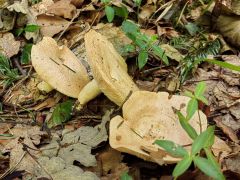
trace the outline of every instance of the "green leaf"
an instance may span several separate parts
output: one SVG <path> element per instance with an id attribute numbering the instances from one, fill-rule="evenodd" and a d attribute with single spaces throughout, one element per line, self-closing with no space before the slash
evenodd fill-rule
<path id="1" fill-rule="evenodd" d="M 134 179 L 130 176 L 129 176 L 127 172 L 125 172 L 120 176 L 120 180 L 132 180 Z"/>
<path id="2" fill-rule="evenodd" d="M 186 132 L 189 136 L 190 137 L 194 140 L 195 139 L 196 139 L 198 135 L 195 129 L 189 124 L 187 120 L 182 114 L 180 111 L 177 111 L 176 113 L 178 116 L 180 123 L 182 127 Z"/>
<path id="3" fill-rule="evenodd" d="M 134 33 L 140 31 L 140 29 L 138 25 L 133 22 L 129 20 L 127 20 L 123 22 L 121 27 L 124 32 L 127 33 Z"/>
<path id="4" fill-rule="evenodd" d="M 115 13 L 116 15 L 125 19 L 128 17 L 128 11 L 126 7 L 125 6 L 119 7 L 115 7 L 114 5 L 113 9 L 114 7 Z"/>
<path id="5" fill-rule="evenodd" d="M 114 18 L 115 14 L 114 8 L 110 7 L 111 6 L 107 6 L 105 7 L 105 11 L 108 21 L 108 22 L 112 22 Z"/>
<path id="6" fill-rule="evenodd" d="M 197 98 L 201 96 L 203 96 L 204 92 L 206 88 L 206 83 L 204 82 L 199 82 L 196 87 L 194 93 L 196 98 Z"/>
<path id="7" fill-rule="evenodd" d="M 134 0 L 134 1 L 138 7 L 139 6 L 140 6 L 142 1 L 143 0 Z"/>
<path id="8" fill-rule="evenodd" d="M 139 69 L 142 69 L 144 67 L 148 60 L 148 52 L 144 50 L 142 50 L 139 52 L 138 59 L 138 65 Z"/>
<path id="9" fill-rule="evenodd" d="M 24 29 L 24 31 L 29 32 L 34 32 L 40 29 L 40 26 L 32 24 L 30 24 L 26 25 L 26 27 Z"/>
<path id="10" fill-rule="evenodd" d="M 106 4 L 110 2 L 112 0 L 101 0 L 102 3 Z"/>
<path id="11" fill-rule="evenodd" d="M 65 122 L 69 120 L 71 118 L 71 114 L 72 110 L 73 102 L 72 100 L 67 100 L 69 101 L 66 101 L 57 105 L 54 110 L 50 119 L 47 124 L 48 124 L 49 129 L 50 128 L 55 126 L 60 125 Z"/>
<path id="12" fill-rule="evenodd" d="M 187 96 L 191 98 L 195 98 L 194 97 L 193 93 L 189 91 L 185 91 L 184 94 L 186 96 Z"/>
<path id="13" fill-rule="evenodd" d="M 204 60 L 212 64 L 215 64 L 221 67 L 236 71 L 240 72 L 240 66 L 237 66 L 229 63 L 216 60 L 212 59 L 206 59 Z"/>
<path id="14" fill-rule="evenodd" d="M 220 180 L 224 180 L 225 178 L 221 172 L 218 168 L 216 170 L 216 167 L 207 159 L 201 157 L 196 156 L 193 160 L 196 166 L 203 172 L 207 175 L 215 179 Z"/>
<path id="15" fill-rule="evenodd" d="M 28 64 L 30 61 L 31 57 L 31 53 L 32 45 L 34 44 L 29 44 L 31 43 L 27 44 L 26 44 L 23 49 L 21 56 L 21 63 L 24 64 Z"/>
<path id="16" fill-rule="evenodd" d="M 185 24 L 185 27 L 190 35 L 192 36 L 196 35 L 196 34 L 199 30 L 198 26 L 196 24 L 189 22 L 188 22 L 186 26 Z"/>
<path id="17" fill-rule="evenodd" d="M 197 99 L 207 105 L 208 105 L 208 101 L 204 96 L 200 96 L 198 97 L 197 98 Z"/>
<path id="18" fill-rule="evenodd" d="M 201 149 L 206 148 L 212 146 L 212 145 L 214 142 L 214 126 L 209 126 L 206 130 L 199 135 L 194 141 L 192 145 L 192 149 L 191 150 L 192 155 L 195 155 L 200 152 Z"/>
<path id="19" fill-rule="evenodd" d="M 14 33 L 16 36 L 20 36 L 24 31 L 24 28 L 19 28 L 15 30 Z"/>
<path id="20" fill-rule="evenodd" d="M 131 44 L 128 44 L 124 46 L 123 51 L 126 52 L 134 52 L 136 50 L 135 46 Z"/>
<path id="21" fill-rule="evenodd" d="M 160 58 L 161 58 L 161 59 L 167 66 L 169 63 L 168 58 L 167 57 L 163 49 L 162 50 L 159 46 L 153 45 L 151 46 L 154 54 Z"/>
<path id="22" fill-rule="evenodd" d="M 170 154 L 176 157 L 183 157 L 188 156 L 188 151 L 181 146 L 174 143 L 174 142 L 167 140 L 157 140 L 153 143 L 156 144 L 164 149 Z"/>
<path id="23" fill-rule="evenodd" d="M 187 155 L 184 159 L 179 162 L 178 162 L 173 171 L 173 173 L 172 173 L 175 178 L 183 174 L 190 166 L 192 162 L 192 157 L 188 156 Z"/>
<path id="24" fill-rule="evenodd" d="M 187 118 L 185 119 L 190 120 L 195 113 L 198 109 L 198 103 L 197 99 L 194 98 L 192 99 L 188 102 L 187 109 Z"/>
<path id="25" fill-rule="evenodd" d="M 207 158 L 211 163 L 214 167 L 214 168 L 219 170 L 221 173 L 221 169 L 220 166 L 216 160 L 216 159 L 209 148 L 204 148 Z"/>

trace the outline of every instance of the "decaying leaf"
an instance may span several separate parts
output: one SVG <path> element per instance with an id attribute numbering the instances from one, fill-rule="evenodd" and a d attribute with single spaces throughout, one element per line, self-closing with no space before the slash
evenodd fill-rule
<path id="1" fill-rule="evenodd" d="M 14 38 L 13 34 L 9 33 L 5 33 L 5 35 L 4 33 L 0 39 L 0 52 L 9 58 L 10 58 L 15 55 L 18 54 L 20 47 L 20 41 L 16 41 Z"/>
<path id="2" fill-rule="evenodd" d="M 34 76 L 27 81 L 26 81 L 24 86 L 20 85 L 21 86 L 17 86 L 12 90 L 11 94 L 7 93 L 3 96 L 3 101 L 6 103 L 13 104 L 17 105 L 17 104 L 21 105 L 25 103 L 25 104 L 30 102 L 34 103 L 45 98 L 45 96 L 40 94 L 40 93 L 37 87 L 37 84 L 41 81 L 39 77 L 35 75 L 32 75 Z"/>
<path id="3" fill-rule="evenodd" d="M 76 7 L 73 4 L 72 5 L 70 0 L 62 0 L 58 1 L 48 7 L 47 13 L 54 14 L 54 15 L 59 16 L 70 19 L 75 15 L 76 11 Z"/>
<path id="4" fill-rule="evenodd" d="M 216 24 L 218 29 L 225 38 L 232 44 L 238 47 L 240 47 L 240 34 L 239 30 L 240 26 L 240 16 L 234 16 L 221 15 L 218 19 Z"/>
<path id="5" fill-rule="evenodd" d="M 60 17 L 44 15 L 45 14 L 37 16 L 37 21 L 36 19 L 37 24 L 41 27 L 40 30 L 40 31 L 43 36 L 47 36 L 52 37 L 56 34 L 62 31 L 67 27 L 69 22 L 66 20 Z"/>
<path id="6" fill-rule="evenodd" d="M 27 145 L 29 147 L 28 150 L 33 156 L 37 157 L 37 153 L 39 152 L 32 149 L 37 149 L 36 144 L 37 146 L 40 142 L 40 138 L 44 133 L 40 131 L 40 127 L 35 126 L 33 127 L 30 126 L 16 125 L 11 131 L 16 138 L 11 141 L 5 146 L 5 150 L 2 151 L 5 152 L 10 152 L 10 167 L 13 167 L 20 161 L 19 165 L 17 167 L 18 170 L 23 170 L 33 174 L 35 166 L 37 165 L 33 158 L 23 150 L 23 143 Z"/>
<path id="7" fill-rule="evenodd" d="M 181 126 L 176 114 L 174 112 L 173 108 L 180 109 L 183 114 L 186 114 L 186 105 L 189 101 L 189 97 L 173 95 L 170 99 L 168 93 L 162 92 L 157 93 L 144 91 L 138 91 L 133 93 L 123 106 L 123 119 L 121 116 L 117 116 L 112 119 L 110 123 L 110 143 L 111 147 L 120 151 L 135 155 L 145 160 L 156 162 L 157 161 L 149 155 L 155 153 L 162 154 L 164 163 L 173 163 L 179 161 L 179 159 L 171 156 L 164 151 L 158 152 L 160 150 L 152 143 L 158 139 L 170 140 L 180 145 L 187 145 L 191 144 L 192 142 L 191 138 L 189 137 Z M 200 130 L 199 119 L 197 113 L 196 113 L 191 120 L 190 123 L 196 130 L 198 133 Z M 200 111 L 200 115 L 203 131 L 207 126 L 207 120 L 205 115 Z M 188 145 L 186 148 L 190 148 Z M 181 109 L 184 105 L 185 107 Z"/>
<path id="8" fill-rule="evenodd" d="M 72 52 L 65 46 L 59 47 L 54 39 L 48 37 L 44 37 L 42 41 L 32 47 L 31 57 L 34 68 L 38 74 L 41 78 L 43 80 L 49 84 L 55 89 L 64 94 L 68 96 L 76 98 L 81 90 L 89 81 L 88 75 L 85 68 L 82 64 Z"/>
<path id="9" fill-rule="evenodd" d="M 55 3 L 54 2 L 53 0 L 43 0 L 38 3 L 31 6 L 32 10 L 36 16 L 41 14 L 45 14 L 47 11 L 49 6 L 50 6 Z"/>
<path id="10" fill-rule="evenodd" d="M 65 161 L 62 158 L 58 157 L 49 158 L 47 157 L 42 157 L 38 159 L 38 162 L 41 164 L 42 168 L 39 168 L 39 167 L 35 169 L 35 176 L 38 178 L 49 178 L 66 180 L 73 179 L 88 179 L 97 180 L 99 179 L 94 173 L 87 171 L 84 172 L 82 169 L 76 166 L 72 165 L 67 165 Z M 47 174 L 46 172 L 47 170 Z"/>
<path id="11" fill-rule="evenodd" d="M 178 50 L 171 46 L 167 44 L 161 44 L 160 46 L 165 52 L 168 57 L 177 61 L 178 62 L 180 62 L 184 57 Z"/>
<path id="12" fill-rule="evenodd" d="M 103 175 L 107 175 L 110 171 L 110 173 L 114 171 L 114 169 L 118 167 L 119 166 L 121 162 L 123 157 L 122 156 L 120 152 L 113 149 L 109 147 L 108 149 L 99 155 L 100 160 L 102 165 L 103 173 Z"/>

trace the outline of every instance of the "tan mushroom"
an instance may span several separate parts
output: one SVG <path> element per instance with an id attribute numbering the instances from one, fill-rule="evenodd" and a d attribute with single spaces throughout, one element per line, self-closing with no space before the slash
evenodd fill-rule
<path id="1" fill-rule="evenodd" d="M 182 114 L 186 114 L 186 105 L 189 101 L 189 97 L 173 95 L 170 99 L 168 93 L 162 92 L 157 93 L 144 91 L 139 91 L 133 93 L 129 99 L 123 104 L 123 117 L 117 116 L 111 119 L 110 124 L 110 135 L 109 139 L 111 147 L 120 151 L 128 153 L 149 161 L 164 163 L 174 163 L 180 160 L 180 159 L 171 156 L 157 146 L 152 144 L 155 140 L 160 139 L 170 140 L 180 145 L 186 145 L 187 149 L 192 142 L 192 141 L 181 126 L 177 117 L 172 108 L 181 109 Z M 199 120 L 197 112 L 190 121 L 190 123 L 199 133 L 200 129 Z M 200 110 L 200 116 L 202 124 L 202 129 L 205 130 L 207 126 L 207 120 L 205 115 Z M 162 160 L 154 158 L 153 154 Z"/>
<path id="2" fill-rule="evenodd" d="M 84 88 L 80 93 L 78 99 L 81 105 L 83 105 L 88 101 L 93 98 L 101 92 L 102 92 L 112 101 L 116 104 L 120 106 L 124 101 L 127 97 L 130 92 L 139 90 L 130 77 L 127 72 L 127 65 L 124 60 L 115 49 L 111 43 L 107 39 L 107 38 L 93 30 L 90 30 L 85 36 L 85 44 L 88 62 L 90 66 L 94 79 L 86 86 Z M 96 89 L 99 87 L 100 91 Z"/>
<path id="3" fill-rule="evenodd" d="M 64 46 L 59 47 L 54 39 L 49 37 L 44 37 L 42 41 L 32 47 L 31 56 L 33 66 L 36 71 L 43 81 L 47 82 L 51 86 L 58 91 L 70 97 L 77 98 L 81 90 L 90 80 L 88 76 L 87 72 L 85 68 L 71 50 Z M 46 84 L 40 84 L 39 87 L 42 88 L 46 86 Z M 50 87 L 48 85 L 48 92 Z"/>

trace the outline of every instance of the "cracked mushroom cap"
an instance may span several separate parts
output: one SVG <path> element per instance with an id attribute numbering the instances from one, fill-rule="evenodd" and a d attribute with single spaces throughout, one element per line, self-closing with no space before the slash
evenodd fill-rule
<path id="1" fill-rule="evenodd" d="M 55 89 L 60 92 L 70 97 L 77 98 L 82 88 L 90 81 L 87 72 L 85 68 L 80 61 L 74 54 L 72 51 L 65 46 L 58 46 L 56 41 L 50 37 L 44 37 L 42 41 L 41 41 L 35 45 L 33 45 L 31 53 L 32 64 L 34 68 L 38 74 L 41 78 Z"/>
<path id="2" fill-rule="evenodd" d="M 152 158 L 151 154 L 158 154 L 157 156 L 162 158 L 162 163 L 174 163 L 180 160 L 167 154 L 164 150 L 159 151 L 159 146 L 153 144 L 154 141 L 158 139 L 170 140 L 180 145 L 188 145 L 192 143 L 191 138 L 186 133 L 180 124 L 177 116 L 174 112 L 172 107 L 177 109 L 181 109 L 181 111 L 185 116 L 186 112 L 186 106 L 189 100 L 189 97 L 173 95 L 169 100 L 169 94 L 165 92 L 159 92 L 159 93 L 143 91 L 138 91 L 133 93 L 129 99 L 123 104 L 123 117 L 117 116 L 111 119 L 110 124 L 110 133 L 109 138 L 111 147 L 120 151 L 128 153 L 149 161 L 156 162 L 156 159 Z M 198 133 L 200 130 L 199 121 L 197 112 L 190 121 L 190 123 L 196 130 Z M 200 111 L 200 115 L 202 123 L 202 128 L 204 131 L 207 127 L 207 120 L 205 115 Z M 185 103 L 185 107 L 182 109 L 181 108 Z"/>
<path id="3" fill-rule="evenodd" d="M 127 72 L 127 65 L 124 60 L 115 49 L 111 43 L 107 39 L 107 38 L 93 30 L 91 30 L 85 34 L 85 44 L 87 55 L 88 62 L 90 66 L 94 78 L 100 90 L 112 101 L 116 104 L 120 106 L 125 100 L 131 91 L 137 91 L 139 90 Z"/>

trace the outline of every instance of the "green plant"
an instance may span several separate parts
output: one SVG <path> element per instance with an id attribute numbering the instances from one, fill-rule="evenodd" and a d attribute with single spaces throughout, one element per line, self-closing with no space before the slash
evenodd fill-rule
<path id="1" fill-rule="evenodd" d="M 154 35 L 150 37 L 145 34 L 141 32 L 140 33 L 140 28 L 136 24 L 129 20 L 127 20 L 122 23 L 122 29 L 125 33 L 133 42 L 136 47 L 138 47 L 139 51 L 138 58 L 138 65 L 139 69 L 143 68 L 147 62 L 148 61 L 149 53 L 150 53 L 159 58 L 166 64 L 169 64 L 168 59 L 166 55 L 162 49 L 156 44 L 157 40 L 157 36 L 155 35 Z M 128 49 L 133 49 L 129 47 L 128 45 Z"/>
<path id="2" fill-rule="evenodd" d="M 129 175 L 127 174 L 129 173 L 125 172 L 121 174 L 120 179 L 121 180 L 133 180 L 133 178 Z"/>
<path id="3" fill-rule="evenodd" d="M 113 6 L 112 5 L 111 0 L 101 0 L 101 1 L 104 5 L 105 13 L 107 17 L 108 22 L 112 22 L 115 16 L 115 15 L 119 17 L 121 17 L 125 19 L 128 17 L 128 11 L 126 7 L 122 5 L 121 7 Z"/>
<path id="4" fill-rule="evenodd" d="M 11 84 L 19 78 L 18 70 L 17 69 L 13 69 L 11 66 L 10 62 L 8 58 L 1 54 L 0 55 L 0 76 L 1 84 L 5 86 L 9 86 Z"/>
<path id="5" fill-rule="evenodd" d="M 182 83 L 185 81 L 189 73 L 190 72 L 191 72 L 193 68 L 197 66 L 203 62 L 207 62 L 213 64 L 215 64 L 221 67 L 231 69 L 229 70 L 239 71 L 240 73 L 240 67 L 229 63 L 207 58 L 209 55 L 213 55 L 213 56 L 218 54 L 221 48 L 220 41 L 217 39 L 213 41 L 208 43 L 203 47 L 187 55 L 182 61 L 181 65 L 180 78 Z"/>
<path id="6" fill-rule="evenodd" d="M 211 147 L 214 142 L 214 126 L 210 126 L 204 131 L 197 134 L 196 130 L 191 126 L 189 122 L 194 113 L 198 110 L 198 99 L 204 103 L 208 103 L 206 99 L 203 95 L 206 87 L 206 83 L 200 82 L 197 86 L 193 94 L 187 90 L 186 95 L 191 98 L 187 106 L 187 114 L 186 118 L 179 110 L 175 111 L 178 116 L 180 123 L 182 127 L 193 141 L 190 153 L 183 147 L 174 143 L 174 142 L 166 140 L 156 140 L 155 143 L 164 149 L 170 154 L 175 157 L 179 157 L 183 159 L 179 162 L 178 162 L 173 171 L 174 178 L 176 178 L 184 173 L 190 166 L 192 162 L 203 172 L 207 175 L 215 179 L 221 180 L 225 179 L 225 178 L 221 171 L 220 167 L 211 151 Z M 206 157 L 201 157 L 201 152 L 205 152 Z"/>
<path id="7" fill-rule="evenodd" d="M 15 30 L 15 34 L 16 36 L 20 36 L 22 33 L 27 32 L 35 32 L 40 29 L 40 26 L 33 24 L 28 24 L 23 28 L 19 28 Z"/>
<path id="8" fill-rule="evenodd" d="M 21 63 L 24 64 L 28 64 L 30 61 L 31 57 L 31 53 L 32 45 L 34 44 L 28 43 L 23 47 L 23 48 L 21 56 Z"/>
<path id="9" fill-rule="evenodd" d="M 72 100 L 68 100 L 64 102 L 57 105 L 53 111 L 52 115 L 50 119 L 47 124 L 49 128 L 59 125 L 60 125 L 65 122 L 69 120 L 71 117 L 72 109 L 73 105 L 73 101 Z"/>

